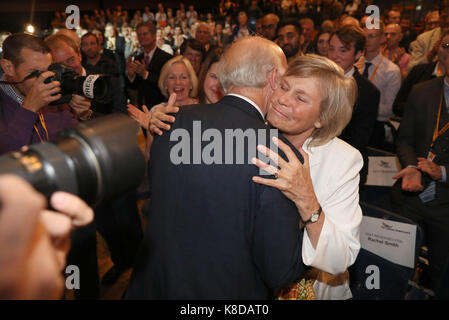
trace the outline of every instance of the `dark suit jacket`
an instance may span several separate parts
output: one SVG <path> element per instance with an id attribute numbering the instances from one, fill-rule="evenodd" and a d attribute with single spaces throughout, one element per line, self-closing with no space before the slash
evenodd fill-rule
<path id="1" fill-rule="evenodd" d="M 432 74 L 436 66 L 436 62 L 431 62 L 433 63 L 421 64 L 413 67 L 404 80 L 397 94 L 393 104 L 393 111 L 396 116 L 402 117 L 405 109 L 408 97 L 413 86 L 418 83 L 429 80 L 434 77 Z"/>
<path id="2" fill-rule="evenodd" d="M 360 173 L 360 183 L 362 184 L 366 181 L 366 177 L 368 172 L 368 158 L 366 150 L 374 129 L 376 122 L 380 98 L 380 91 L 368 80 L 360 75 L 356 67 L 353 76 L 356 81 L 358 88 L 358 95 L 354 107 L 351 120 L 339 137 L 360 151 L 364 160 L 364 165 Z"/>
<path id="3" fill-rule="evenodd" d="M 173 56 L 158 48 L 157 47 L 148 67 L 149 74 L 148 78 L 144 81 L 138 74 L 134 81 L 130 86 L 138 90 L 139 96 L 139 104 L 145 104 L 149 108 L 164 101 L 165 99 L 160 90 L 158 86 L 158 82 L 160 73 L 163 66 Z M 142 53 L 136 57 L 136 60 L 142 61 L 144 64 L 144 54 Z"/>
<path id="4" fill-rule="evenodd" d="M 443 86 L 443 76 L 417 84 L 411 91 L 400 127 L 397 139 L 397 154 L 403 168 L 404 167 L 417 164 L 417 157 L 427 158 L 435 127 Z M 446 167 L 446 172 L 449 173 L 449 130 L 436 140 L 435 145 L 437 148 L 435 163 Z M 449 183 L 436 182 L 437 198 L 436 203 L 449 203 Z M 449 115 L 445 106 L 444 97 L 443 99 L 443 107 L 440 118 L 440 128 L 449 121 Z M 423 180 L 424 184 L 427 181 Z"/>
<path id="5" fill-rule="evenodd" d="M 264 133 L 269 141 L 268 127 L 264 123 L 262 117 L 254 107 L 242 99 L 234 96 L 226 96 L 216 104 L 187 106 L 181 108 L 170 131 L 155 139 L 151 151 L 150 168 L 152 175 L 153 190 L 148 225 L 141 253 L 134 270 L 126 296 L 130 299 L 263 299 L 272 298 L 274 292 L 294 281 L 304 269 L 301 257 L 303 233 L 298 227 L 299 215 L 295 206 L 276 189 L 252 182 L 252 177 L 259 174 L 259 168 L 247 162 L 247 152 L 244 153 L 244 164 L 184 164 L 176 165 L 172 163 L 171 154 L 182 142 L 170 141 L 170 134 L 177 133 L 195 135 L 192 125 L 192 121 L 201 121 L 201 132 L 210 129 L 220 133 L 223 141 L 223 157 L 232 150 L 234 155 L 242 155 L 235 152 L 236 147 L 225 149 L 225 129 L 259 130 Z M 192 144 L 201 142 L 193 138 L 186 150 L 192 152 Z M 190 159 L 202 154 L 190 152 Z M 202 148 L 210 142 L 202 142 Z M 251 150 L 256 153 L 255 146 Z"/>

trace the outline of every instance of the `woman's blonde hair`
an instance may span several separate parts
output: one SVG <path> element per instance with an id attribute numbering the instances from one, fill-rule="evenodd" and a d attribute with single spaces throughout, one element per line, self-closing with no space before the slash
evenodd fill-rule
<path id="1" fill-rule="evenodd" d="M 314 130 L 311 135 L 312 139 L 309 146 L 319 146 L 325 144 L 335 137 L 339 136 L 351 119 L 353 108 L 357 95 L 357 85 L 353 77 L 346 78 L 343 69 L 332 61 L 324 57 L 313 54 L 306 54 L 308 55 L 298 57 L 290 61 L 286 72 L 284 76 L 290 77 L 309 78 L 316 78 L 321 95 L 320 112 L 320 119 L 322 126 Z"/>
<path id="2" fill-rule="evenodd" d="M 170 69 L 173 64 L 180 63 L 184 63 L 188 71 L 190 80 L 192 85 L 192 89 L 189 95 L 191 98 L 195 98 L 198 93 L 198 79 L 194 70 L 189 60 L 181 55 L 172 58 L 165 63 L 162 69 L 159 77 L 158 84 L 159 88 L 164 96 L 168 98 L 169 94 L 166 86 L 166 82 L 168 75 Z"/>

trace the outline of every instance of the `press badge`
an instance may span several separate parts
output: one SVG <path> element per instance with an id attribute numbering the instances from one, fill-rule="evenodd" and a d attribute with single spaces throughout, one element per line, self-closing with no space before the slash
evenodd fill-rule
<path id="1" fill-rule="evenodd" d="M 436 193 L 436 183 L 435 181 L 431 181 L 429 185 L 427 187 L 423 192 L 419 194 L 419 197 L 423 203 L 426 203 L 431 201 L 435 199 Z"/>

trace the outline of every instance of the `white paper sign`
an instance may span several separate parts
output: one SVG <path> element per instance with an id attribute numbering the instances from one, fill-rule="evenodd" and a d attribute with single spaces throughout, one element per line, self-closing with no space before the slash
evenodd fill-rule
<path id="1" fill-rule="evenodd" d="M 383 219 L 364 216 L 361 223 L 360 238 L 362 248 L 371 252 L 385 259 L 397 264 L 411 268 L 414 268 L 416 233 L 416 225 L 404 223 Z"/>
<path id="2" fill-rule="evenodd" d="M 399 162 L 397 157 L 391 156 L 370 156 L 369 159 L 368 174 L 367 178 L 366 185 L 379 186 L 392 186 L 396 180 L 392 177 L 399 172 L 400 166 Z"/>

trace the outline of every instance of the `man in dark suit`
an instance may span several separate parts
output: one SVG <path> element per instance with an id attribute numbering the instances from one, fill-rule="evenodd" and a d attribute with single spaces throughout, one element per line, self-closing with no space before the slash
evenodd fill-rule
<path id="1" fill-rule="evenodd" d="M 220 80 L 227 94 L 224 98 L 215 104 L 185 106 L 180 109 L 170 131 L 155 138 L 151 150 L 150 162 L 152 177 L 153 191 L 147 231 L 126 295 L 127 299 L 264 299 L 273 298 L 280 289 L 296 279 L 304 269 L 301 257 L 303 233 L 298 226 L 299 215 L 294 205 L 276 189 L 253 183 L 251 178 L 259 174 L 258 168 L 250 164 L 251 155 L 257 154 L 255 141 L 244 141 L 246 135 L 259 137 L 259 144 L 270 144 L 270 129 L 264 122 L 264 115 L 281 75 L 286 70 L 286 60 L 280 48 L 272 42 L 258 37 L 246 37 L 234 43 L 219 63 Z M 213 155 L 203 148 L 210 143 L 196 138 L 198 126 L 213 134 L 215 147 Z M 195 138 L 179 141 L 170 141 L 179 134 Z M 257 74 L 249 70 L 261 70 Z M 182 153 L 176 151 L 181 145 Z M 222 137 L 224 144 L 218 142 Z"/>
<path id="2" fill-rule="evenodd" d="M 158 83 L 160 72 L 163 66 L 172 56 L 158 48 L 156 45 L 156 27 L 150 22 L 142 22 L 137 25 L 136 30 L 139 42 L 142 47 L 144 52 L 141 54 L 136 56 L 132 56 L 127 59 L 127 69 L 130 86 L 138 90 L 139 96 L 139 105 L 145 104 L 149 108 L 164 101 L 164 97 L 160 91 Z"/>
<path id="3" fill-rule="evenodd" d="M 345 25 L 331 35 L 328 57 L 342 67 L 347 77 L 353 76 L 357 83 L 358 89 L 357 99 L 354 106 L 352 117 L 350 122 L 343 131 L 340 138 L 344 140 L 360 151 L 364 159 L 364 165 L 360 173 L 360 185 L 365 184 L 368 171 L 368 156 L 366 150 L 374 129 L 376 121 L 380 98 L 380 91 L 368 80 L 361 76 L 354 64 L 362 55 L 365 45 L 365 36 L 362 29 L 358 27 L 350 25 Z"/>
<path id="4" fill-rule="evenodd" d="M 432 79 L 418 84 L 411 91 L 400 127 L 397 139 L 397 153 L 403 169 L 394 177 L 398 180 L 392 190 L 393 209 L 402 215 L 410 218 L 420 224 L 424 228 L 425 240 L 429 250 L 428 286 L 435 292 L 435 298 L 449 298 L 449 285 L 442 282 L 448 272 L 449 246 L 449 186 L 447 174 L 449 173 L 449 131 L 443 130 L 449 122 L 448 104 L 449 100 L 449 76 Z M 449 66 L 449 52 L 445 52 L 445 67 Z"/>
<path id="5" fill-rule="evenodd" d="M 403 81 L 400 89 L 397 94 L 393 104 L 393 111 L 396 116 L 402 117 L 407 103 L 408 96 L 412 89 L 415 84 L 429 80 L 438 76 L 444 74 L 444 70 L 441 70 L 441 64 L 436 62 L 421 64 L 417 65 L 411 69 L 407 76 Z"/>

